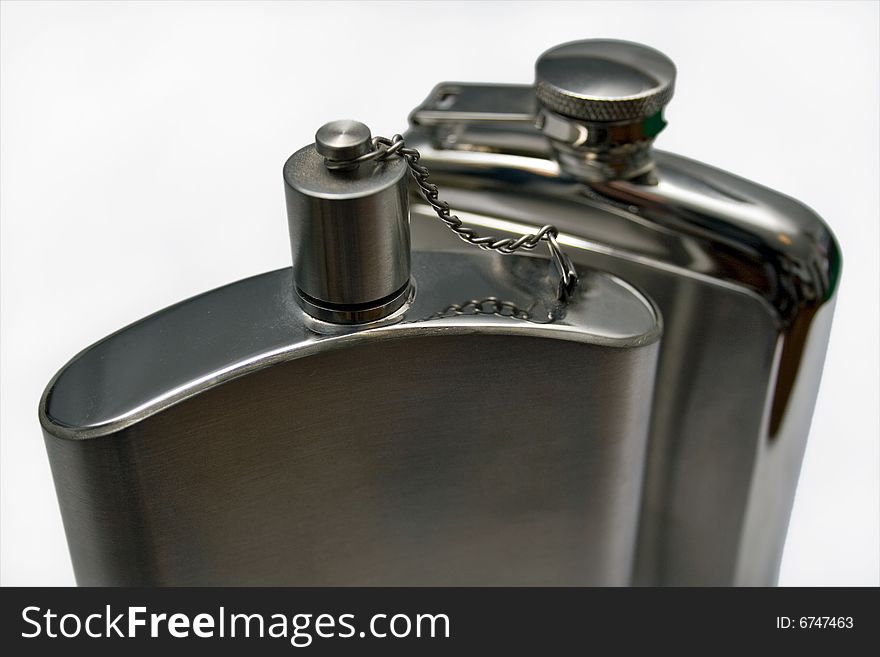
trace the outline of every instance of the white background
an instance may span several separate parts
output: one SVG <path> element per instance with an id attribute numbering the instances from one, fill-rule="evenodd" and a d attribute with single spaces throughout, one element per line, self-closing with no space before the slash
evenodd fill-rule
<path id="1" fill-rule="evenodd" d="M 330 118 L 355 117 L 385 135 L 405 129 L 407 113 L 441 80 L 531 82 L 534 58 L 551 45 L 579 38 L 610 37 L 641 41 L 669 54 L 679 67 L 678 87 L 657 146 L 717 165 L 804 200 L 828 220 L 842 244 L 843 277 L 828 357 L 780 576 L 782 585 L 878 585 L 879 462 L 878 432 L 878 3 L 492 3 L 219 4 L 10 2 L 2 4 L 2 208 L 2 293 L 0 442 L 0 581 L 6 585 L 73 584 L 73 577 L 37 416 L 38 398 L 53 373 L 82 347 L 157 309 L 229 281 L 287 265 L 289 256 L 281 177 L 281 163 Z"/>

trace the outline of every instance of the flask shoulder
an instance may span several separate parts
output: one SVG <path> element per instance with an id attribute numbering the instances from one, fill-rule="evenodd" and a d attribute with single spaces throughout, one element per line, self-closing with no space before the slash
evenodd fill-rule
<path id="1" fill-rule="evenodd" d="M 336 332 L 315 332 L 314 324 L 295 301 L 292 269 L 282 269 L 239 281 L 171 306 L 125 328 L 84 350 L 63 367 L 47 386 L 40 403 L 40 419 L 45 430 L 53 436 L 75 440 L 115 434 L 182 401 L 231 380 L 256 373 L 277 364 L 333 350 L 395 339 L 463 334 L 554 339 L 620 349 L 637 349 L 657 343 L 661 332 L 659 312 L 647 298 L 619 278 L 596 272 L 586 272 L 575 299 L 563 307 L 555 299 L 556 272 L 548 259 L 525 256 L 506 256 L 482 253 L 416 252 L 412 258 L 416 292 L 410 304 L 390 320 L 363 327 L 338 326 Z"/>
<path id="2" fill-rule="evenodd" d="M 813 306 L 826 302 L 837 290 L 841 266 L 840 248 L 831 228 L 814 210 L 801 201 L 752 181 L 701 162 L 663 151 L 656 151 L 656 188 L 653 192 L 666 207 L 665 215 L 695 234 L 701 229 L 709 229 L 711 238 L 717 243 L 738 243 L 737 251 L 742 254 L 753 251 L 762 259 L 765 267 L 771 267 L 785 293 L 797 296 L 793 299 L 777 298 L 774 304 L 784 318 L 790 310 L 784 306 L 787 301 Z M 617 185 L 625 197 L 631 190 L 623 191 L 625 185 Z M 647 194 L 643 191 L 640 195 L 643 204 Z M 659 214 L 646 212 L 659 220 Z"/>
<path id="3" fill-rule="evenodd" d="M 670 272 L 741 291 L 762 301 L 781 326 L 790 323 L 796 314 L 819 307 L 836 293 L 841 267 L 840 249 L 830 228 L 816 213 L 800 201 L 746 179 L 694 160 L 659 150 L 653 151 L 655 165 L 652 173 L 632 180 L 580 181 L 567 176 L 556 163 L 544 137 L 531 127 L 471 123 L 456 127 L 454 142 L 438 136 L 436 126 L 412 126 L 405 138 L 417 148 L 454 205 L 476 226 L 509 222 L 512 233 L 542 223 L 551 216 L 576 255 L 581 251 L 639 263 L 647 270 Z M 415 223 L 414 244 L 420 248 L 448 248 L 453 244 L 422 221 Z M 422 210 L 416 205 L 413 210 L 418 218 Z"/>

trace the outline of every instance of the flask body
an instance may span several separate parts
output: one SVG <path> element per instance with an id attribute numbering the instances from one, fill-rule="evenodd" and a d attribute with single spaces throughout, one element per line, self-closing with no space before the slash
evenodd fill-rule
<path id="1" fill-rule="evenodd" d="M 577 265 L 602 268 L 640 286 L 659 306 L 665 322 L 654 400 L 635 583 L 650 585 L 767 585 L 775 583 L 826 348 L 840 271 L 840 252 L 830 229 L 809 208 L 784 195 L 700 163 L 655 150 L 650 173 L 630 180 L 583 180 L 562 170 L 547 138 L 534 126 L 537 109 L 532 86 L 442 83 L 412 115 L 406 142 L 417 148 L 452 206 L 469 225 L 518 234 L 552 221 L 562 232 L 560 239 Z M 418 248 L 462 248 L 434 225 L 429 207 L 413 202 L 413 244 Z"/>
<path id="2" fill-rule="evenodd" d="M 49 385 L 41 403 L 41 421 L 79 585 L 332 585 L 629 584 L 632 570 L 651 395 L 660 330 L 658 314 L 644 297 L 617 278 L 593 273 L 583 279 L 578 297 L 562 310 L 555 305 L 554 271 L 549 261 L 534 257 L 414 252 L 415 296 L 397 317 L 372 327 L 315 333 L 296 301 L 292 271 L 281 270 L 241 281 L 161 311 L 87 349 L 64 368 Z"/>

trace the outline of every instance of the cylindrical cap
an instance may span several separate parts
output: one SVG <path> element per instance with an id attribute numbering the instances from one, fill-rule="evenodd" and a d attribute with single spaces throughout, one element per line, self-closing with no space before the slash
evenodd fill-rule
<path id="1" fill-rule="evenodd" d="M 673 62 L 659 51 L 637 43 L 615 40 L 584 40 L 565 44 L 552 48 L 541 55 L 536 64 L 536 96 L 544 107 L 563 116 L 588 122 L 610 123 L 639 121 L 654 115 L 664 107 L 672 97 L 676 71 Z"/>
<path id="2" fill-rule="evenodd" d="M 301 149 L 291 156 L 283 168 L 295 283 L 303 308 L 310 314 L 322 320 L 340 323 L 360 323 L 380 319 L 392 313 L 404 303 L 409 290 L 410 272 L 410 235 L 407 188 L 407 166 L 404 158 L 396 157 L 381 161 L 371 160 L 349 170 L 329 169 L 323 156 L 314 144 Z"/>
<path id="3" fill-rule="evenodd" d="M 315 136 L 315 148 L 319 154 L 331 161 L 339 161 L 352 160 L 365 154 L 371 150 L 372 140 L 370 129 L 363 123 L 351 120 L 336 120 L 323 125 L 317 132 Z"/>

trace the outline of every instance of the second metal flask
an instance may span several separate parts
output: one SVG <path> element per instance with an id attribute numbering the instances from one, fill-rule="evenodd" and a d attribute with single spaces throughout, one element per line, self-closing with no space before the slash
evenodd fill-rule
<path id="1" fill-rule="evenodd" d="M 654 304 L 619 278 L 581 268 L 577 287 L 568 287 L 556 244 L 552 258 L 480 252 L 411 251 L 407 187 L 414 164 L 405 157 L 379 157 L 365 125 L 337 121 L 319 130 L 315 143 L 296 152 L 283 167 L 294 267 L 250 277 L 172 306 L 123 329 L 80 353 L 49 383 L 40 405 L 40 416 L 78 583 L 82 585 L 623 585 L 631 581 L 653 383 L 661 328 Z M 530 244 L 556 241 L 546 232 Z"/>
<path id="2" fill-rule="evenodd" d="M 702 586 L 768 586 L 776 583 L 840 285 L 842 254 L 830 226 L 806 205 L 781 193 L 709 165 L 653 147 L 676 84 L 676 67 L 666 55 L 645 45 L 617 40 L 591 39 L 562 44 L 545 51 L 536 61 L 532 84 L 443 82 L 411 114 L 405 143 L 416 148 L 445 195 L 472 227 L 516 234 L 534 229 L 552 217 L 575 264 L 605 270 L 638 285 L 662 309 L 664 330 L 655 388 L 634 583 L 641 585 Z M 748 126 L 719 123 L 711 112 L 722 104 L 748 102 L 748 90 L 730 88 L 709 97 L 690 96 L 694 108 L 702 106 L 707 114 L 682 127 L 711 137 L 714 130 L 748 132 Z M 466 249 L 436 223 L 432 209 L 416 199 L 413 205 L 413 242 L 417 248 Z M 755 158 L 770 157 L 763 144 L 750 144 Z"/>

